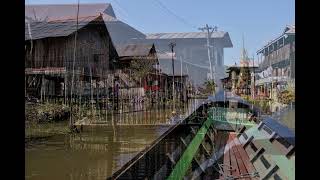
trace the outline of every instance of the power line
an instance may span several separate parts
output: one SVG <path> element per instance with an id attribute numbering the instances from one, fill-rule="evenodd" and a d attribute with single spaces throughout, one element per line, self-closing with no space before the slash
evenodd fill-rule
<path id="1" fill-rule="evenodd" d="M 130 14 L 127 9 L 122 6 L 117 0 L 113 0 L 114 3 L 117 4 L 118 7 L 121 12 L 119 13 L 122 14 L 126 17 L 125 18 L 123 17 L 119 20 L 121 20 L 128 24 L 129 24 L 129 20 L 132 18 L 129 18 Z M 145 28 L 141 28 L 141 26 L 137 24 L 134 25 L 139 28 L 139 29 L 143 31 L 144 29 Z"/>
<path id="2" fill-rule="evenodd" d="M 168 13 L 173 16 L 178 20 L 184 24 L 195 29 L 196 29 L 198 28 L 194 25 L 190 23 L 180 16 L 176 14 L 165 6 L 163 3 L 158 0 L 153 0 L 158 3 L 162 9 L 163 9 Z"/>
<path id="3" fill-rule="evenodd" d="M 183 60 L 182 59 L 183 62 L 189 64 L 193 66 L 202 68 L 206 69 L 210 69 L 208 67 L 198 64 L 193 63 Z M 157 52 L 164 53 L 164 54 L 169 52 L 166 51 L 164 50 L 161 50 L 157 48 Z"/>
<path id="4" fill-rule="evenodd" d="M 113 0 L 113 3 L 114 1 L 116 5 L 117 4 L 121 11 L 125 13 L 123 14 L 127 17 L 130 15 L 126 12 L 129 12 L 124 8 L 123 7 L 117 0 Z"/>
<path id="5" fill-rule="evenodd" d="M 127 13 L 120 5 L 116 0 L 113 0 L 114 4 L 118 5 L 117 6 L 118 11 L 116 12 L 118 13 L 123 16 L 122 17 L 120 20 L 121 20 L 127 23 L 128 21 L 127 22 L 128 14 Z M 118 17 L 115 18 L 119 19 Z"/>

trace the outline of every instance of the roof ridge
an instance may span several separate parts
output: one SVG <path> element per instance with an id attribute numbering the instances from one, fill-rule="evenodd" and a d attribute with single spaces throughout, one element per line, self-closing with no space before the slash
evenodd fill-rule
<path id="1" fill-rule="evenodd" d="M 75 20 L 78 18 L 74 17 L 70 18 L 72 17 L 69 18 L 55 19 L 48 21 L 48 23 L 53 22 L 57 22 L 69 20 Z M 78 19 L 91 18 L 89 17 L 95 18 L 97 18 L 102 15 L 100 14 L 92 16 L 79 16 Z"/>
<path id="2" fill-rule="evenodd" d="M 53 6 L 57 6 L 72 5 L 77 5 L 77 3 L 63 3 L 59 4 L 27 4 L 24 6 L 51 6 L 49 5 Z M 111 3 L 80 3 L 80 7 L 82 5 L 111 5 Z"/>
<path id="3" fill-rule="evenodd" d="M 198 31 L 200 32 L 162 32 L 148 33 L 144 33 L 147 34 L 176 34 L 191 33 L 205 33 L 207 32 L 202 32 Z M 213 31 L 216 32 L 221 32 L 228 33 L 226 31 Z"/>

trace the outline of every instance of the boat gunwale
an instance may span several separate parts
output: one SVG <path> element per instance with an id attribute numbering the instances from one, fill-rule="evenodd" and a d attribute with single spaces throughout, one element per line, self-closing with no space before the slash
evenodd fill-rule
<path id="1" fill-rule="evenodd" d="M 205 101 L 204 103 L 199 105 L 196 109 L 196 110 L 192 112 L 189 116 L 184 118 L 184 119 L 179 121 L 175 124 L 173 125 L 165 132 L 155 140 L 149 145 L 141 151 L 130 160 L 126 163 L 119 169 L 109 177 L 106 179 L 117 179 L 124 173 L 129 169 L 146 154 L 150 151 L 161 141 L 169 135 L 172 131 L 176 129 L 176 127 L 183 125 L 190 125 L 184 122 L 193 114 L 193 113 L 198 111 L 200 108 L 201 107 L 205 107 L 203 106 L 208 105 Z"/>

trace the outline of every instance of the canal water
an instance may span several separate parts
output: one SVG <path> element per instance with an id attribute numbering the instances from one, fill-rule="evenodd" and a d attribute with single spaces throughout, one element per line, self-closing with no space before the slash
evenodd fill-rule
<path id="1" fill-rule="evenodd" d="M 170 116 L 171 108 L 167 109 L 159 109 L 157 106 L 156 109 L 128 113 L 116 114 L 111 118 L 114 123 L 110 124 L 106 123 L 99 126 L 95 126 L 90 129 L 78 134 L 64 134 L 51 136 L 45 139 L 30 142 L 26 145 L 25 156 L 26 163 L 25 169 L 26 179 L 39 180 L 47 179 L 48 180 L 64 179 L 69 180 L 76 180 L 105 179 L 127 162 L 139 152 L 149 145 L 169 128 L 172 123 Z M 185 114 L 192 111 L 195 107 L 199 105 L 199 101 L 192 100 L 183 108 L 177 108 L 177 111 L 182 114 Z"/>
<path id="2" fill-rule="evenodd" d="M 294 132 L 295 132 L 295 106 L 293 105 L 288 105 L 288 106 L 278 111 L 273 113 L 272 116 L 275 119 L 282 124 L 286 126 Z"/>

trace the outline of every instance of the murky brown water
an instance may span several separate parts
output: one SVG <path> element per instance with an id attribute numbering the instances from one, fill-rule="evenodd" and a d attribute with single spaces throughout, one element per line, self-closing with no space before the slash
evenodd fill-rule
<path id="1" fill-rule="evenodd" d="M 281 123 L 289 128 L 294 132 L 295 132 L 295 108 L 293 108 L 287 107 L 289 108 L 285 110 L 286 111 L 280 113 L 280 115 L 277 115 L 279 116 L 275 118 Z"/>
<path id="2" fill-rule="evenodd" d="M 58 180 L 56 179 L 76 180 L 105 179 L 136 155 L 140 151 L 150 144 L 170 127 L 170 125 L 158 125 L 161 124 L 170 124 L 170 109 L 165 110 L 156 108 L 150 111 L 120 114 L 114 116 L 115 127 L 108 125 L 95 127 L 89 130 L 79 134 L 56 135 L 44 140 L 31 143 L 26 147 L 25 155 L 26 163 L 25 169 L 26 179 L 39 180 Z M 197 103 L 191 102 L 189 106 L 185 108 L 181 108 L 182 114 L 192 111 Z M 150 124 L 159 124 L 151 127 Z"/>
<path id="3" fill-rule="evenodd" d="M 159 126 L 149 127 L 137 126 L 133 128 L 129 126 L 124 126 L 115 128 L 109 127 L 100 128 L 91 132 L 85 132 L 80 134 L 72 135 L 71 134 L 54 136 L 42 142 L 35 143 L 28 146 L 25 153 L 26 157 L 26 179 L 42 180 L 47 179 L 68 179 L 72 180 L 79 179 L 104 179 L 109 176 L 134 156 L 138 152 L 145 148 L 149 144 L 167 130 L 169 126 Z"/>

